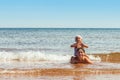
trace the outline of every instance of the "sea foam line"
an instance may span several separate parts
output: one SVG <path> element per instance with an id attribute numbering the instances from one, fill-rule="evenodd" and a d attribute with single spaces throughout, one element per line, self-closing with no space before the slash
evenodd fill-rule
<path id="1" fill-rule="evenodd" d="M 2 51 L 4 52 L 0 52 L 0 60 L 5 61 L 10 61 L 14 60 L 21 61 L 65 61 L 70 59 L 70 55 L 66 55 L 54 54 L 48 54 L 42 53 L 38 51 L 34 51 L 20 52 L 8 52 Z"/>
<path id="2" fill-rule="evenodd" d="M 39 51 L 26 51 L 22 52 L 24 51 L 20 52 L 9 52 L 4 51 L 0 52 L 0 61 L 16 61 L 14 60 L 19 61 L 60 61 L 69 62 L 72 55 L 68 55 L 58 54 L 43 53 Z M 92 55 L 89 55 L 90 59 L 94 61 L 101 61 L 101 58 L 100 57 L 96 57 Z"/>

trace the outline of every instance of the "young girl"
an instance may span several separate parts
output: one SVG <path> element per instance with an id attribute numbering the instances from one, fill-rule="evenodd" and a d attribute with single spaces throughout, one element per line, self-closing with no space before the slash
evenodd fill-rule
<path id="1" fill-rule="evenodd" d="M 77 42 L 73 44 L 70 46 L 74 48 L 74 55 L 75 57 L 77 53 L 77 49 L 80 48 L 84 48 L 82 49 L 87 48 L 89 47 L 85 44 L 83 44 L 82 39 L 83 38 L 79 35 L 78 34 L 75 38 L 75 42 Z"/>

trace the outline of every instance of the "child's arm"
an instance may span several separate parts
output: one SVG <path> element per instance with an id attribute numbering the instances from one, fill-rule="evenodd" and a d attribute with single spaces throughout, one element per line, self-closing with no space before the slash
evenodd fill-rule
<path id="1" fill-rule="evenodd" d="M 75 43 L 70 46 L 72 47 L 76 47 L 76 43 Z"/>
<path id="2" fill-rule="evenodd" d="M 83 47 L 88 48 L 88 45 L 82 43 Z"/>

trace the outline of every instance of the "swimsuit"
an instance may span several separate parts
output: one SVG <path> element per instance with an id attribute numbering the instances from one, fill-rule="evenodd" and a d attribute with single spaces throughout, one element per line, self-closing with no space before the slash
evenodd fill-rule
<path id="1" fill-rule="evenodd" d="M 77 48 L 74 48 L 74 56 L 77 56 Z"/>

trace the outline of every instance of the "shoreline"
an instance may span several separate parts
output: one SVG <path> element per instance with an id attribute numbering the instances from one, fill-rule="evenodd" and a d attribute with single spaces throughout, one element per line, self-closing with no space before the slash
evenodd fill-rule
<path id="1" fill-rule="evenodd" d="M 26 74 L 24 75 L 28 74 L 27 75 L 31 74 L 38 75 L 52 75 L 59 76 L 59 75 L 63 76 L 68 75 L 66 76 L 71 76 L 75 74 L 77 75 L 84 74 L 120 74 L 120 69 L 98 69 L 94 68 L 96 69 L 90 68 L 82 68 L 84 69 L 80 68 L 82 69 L 78 68 L 79 69 L 75 68 L 77 69 L 72 69 L 62 68 L 64 69 L 58 68 L 53 68 L 49 69 L 45 68 L 47 69 L 43 69 L 37 68 L 39 69 L 6 69 L 8 70 L 4 69 L 0 69 L 0 75 L 4 75 L 9 74 L 14 75 L 15 73 L 15 75 L 19 74 L 17 75 L 22 74 Z"/>
<path id="2" fill-rule="evenodd" d="M 114 70 L 108 69 L 79 69 L 81 70 L 77 69 L 66 69 L 55 68 L 51 69 L 32 69 L 28 70 L 30 69 L 24 70 L 16 70 L 18 69 L 8 70 L 8 72 L 10 72 L 11 70 L 11 73 L 7 73 L 7 72 L 5 73 L 0 73 L 0 79 L 5 80 L 102 80 L 100 79 L 105 80 L 112 80 L 119 79 L 120 77 L 119 78 L 120 73 L 120 69 L 112 69 Z M 0 68 L 0 72 L 2 71 Z"/>
<path id="3" fill-rule="evenodd" d="M 119 78 L 120 73 L 120 69 L 113 70 L 109 69 L 80 69 L 82 70 L 76 69 L 58 69 L 55 68 L 51 69 L 41 69 L 21 70 L 22 71 L 18 70 L 15 69 L 10 71 L 13 73 L 7 73 L 1 74 L 0 72 L 0 79 L 5 80 L 112 80 L 119 79 L 120 77 Z M 12 72 L 16 71 L 15 72 L 15 73 Z M 1 69 L 0 71 L 1 73 Z"/>

